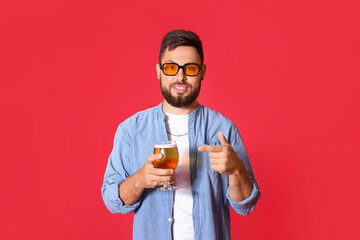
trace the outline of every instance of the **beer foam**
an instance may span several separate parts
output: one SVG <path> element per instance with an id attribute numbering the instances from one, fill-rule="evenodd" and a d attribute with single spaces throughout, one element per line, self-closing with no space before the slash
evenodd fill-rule
<path id="1" fill-rule="evenodd" d="M 175 144 L 155 144 L 154 148 L 175 148 L 178 146 Z"/>

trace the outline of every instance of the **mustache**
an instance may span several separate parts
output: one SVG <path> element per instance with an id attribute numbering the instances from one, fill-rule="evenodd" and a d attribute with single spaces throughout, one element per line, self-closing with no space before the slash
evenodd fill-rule
<path id="1" fill-rule="evenodd" d="M 181 85 L 190 86 L 187 84 L 183 81 L 177 81 L 176 83 L 172 84 L 172 86 L 177 85 Z"/>
<path id="2" fill-rule="evenodd" d="M 183 80 L 179 81 L 178 79 L 175 83 L 171 84 L 171 86 L 178 85 L 183 85 L 188 87 L 192 87 Z M 160 77 L 160 84 L 162 84 L 163 79 Z"/>

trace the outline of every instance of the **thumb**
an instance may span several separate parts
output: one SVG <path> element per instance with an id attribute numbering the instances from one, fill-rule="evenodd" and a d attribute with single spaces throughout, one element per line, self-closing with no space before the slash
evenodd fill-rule
<path id="1" fill-rule="evenodd" d="M 222 131 L 219 131 L 218 136 L 219 139 L 222 145 L 229 145 L 229 144 L 224 135 Z"/>
<path id="2" fill-rule="evenodd" d="M 164 156 L 162 153 L 155 153 L 157 154 L 153 154 L 148 157 L 147 161 L 152 164 L 153 164 L 154 161 L 162 159 Z"/>

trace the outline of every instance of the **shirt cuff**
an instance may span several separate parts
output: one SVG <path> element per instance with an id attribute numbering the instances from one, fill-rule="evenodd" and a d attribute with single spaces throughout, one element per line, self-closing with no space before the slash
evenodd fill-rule
<path id="1" fill-rule="evenodd" d="M 117 181 L 113 179 L 108 179 L 110 180 L 106 181 L 107 187 L 106 186 L 109 196 L 109 201 L 110 205 L 109 207 L 113 210 L 110 212 L 116 213 L 120 213 L 124 214 L 133 212 L 140 204 L 140 200 L 139 200 L 135 203 L 131 205 L 125 205 L 121 199 L 119 197 L 119 185 L 124 181 Z"/>
<path id="2" fill-rule="evenodd" d="M 261 192 L 260 194 L 259 189 L 257 184 L 254 180 L 253 183 L 253 188 L 250 196 L 242 201 L 236 202 L 231 199 L 229 195 L 229 187 L 227 190 L 226 195 L 228 199 L 230 205 L 234 211 L 242 215 L 247 215 L 252 211 L 255 206 L 257 202 L 260 198 L 261 196 Z"/>

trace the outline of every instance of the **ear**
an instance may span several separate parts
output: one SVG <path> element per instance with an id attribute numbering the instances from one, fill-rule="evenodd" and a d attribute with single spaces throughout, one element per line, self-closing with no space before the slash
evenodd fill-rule
<path id="1" fill-rule="evenodd" d="M 201 80 L 203 80 L 205 76 L 206 70 L 206 64 L 204 64 L 202 65 L 201 76 Z"/>
<path id="2" fill-rule="evenodd" d="M 161 72 L 160 66 L 158 62 L 156 65 L 156 70 L 158 79 L 160 80 Z"/>

